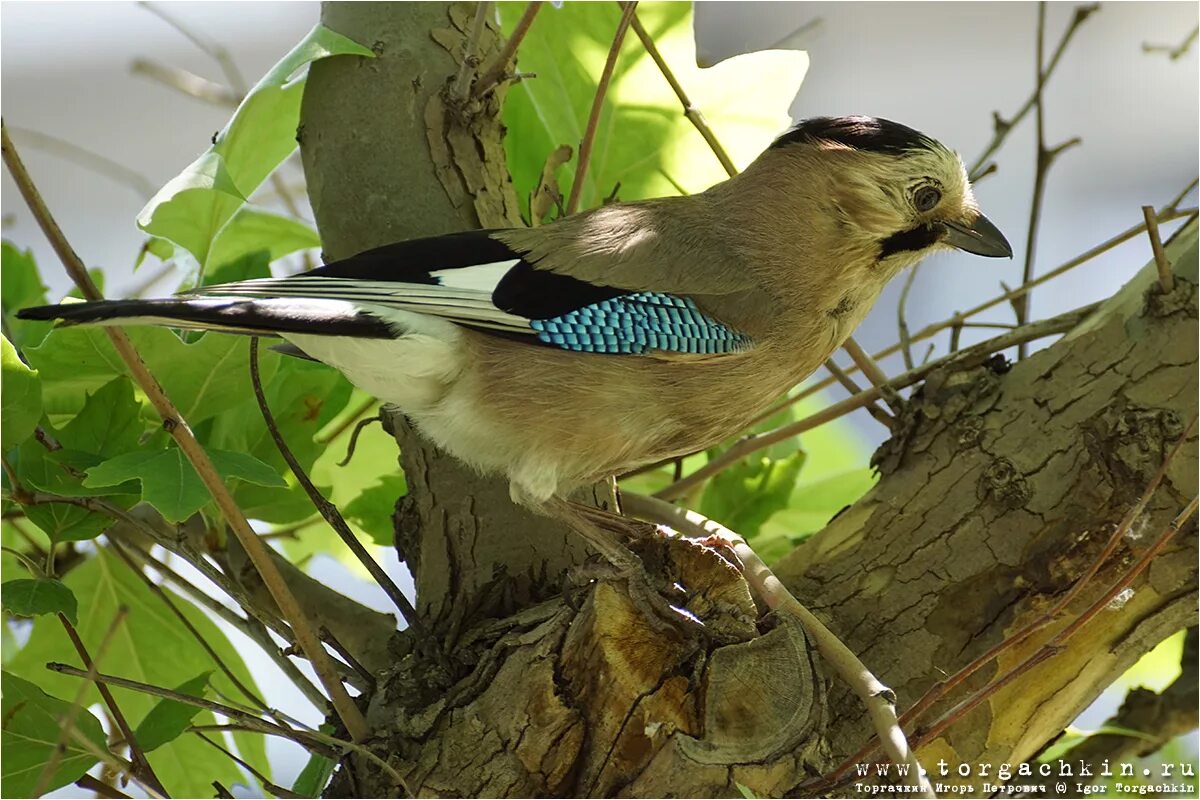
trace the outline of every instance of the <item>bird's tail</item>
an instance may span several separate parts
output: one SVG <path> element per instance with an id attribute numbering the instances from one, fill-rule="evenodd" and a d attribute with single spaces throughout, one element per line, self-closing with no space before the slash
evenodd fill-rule
<path id="1" fill-rule="evenodd" d="M 18 310 L 17 317 L 29 320 L 57 320 L 64 325 L 154 325 L 197 330 L 209 330 L 252 335 L 277 335 L 291 333 L 378 338 L 392 338 L 394 334 L 389 326 L 378 318 L 364 313 L 347 302 L 326 299 L 288 298 L 251 299 L 236 297 L 184 297 L 138 300 L 111 300 L 32 307 Z"/>

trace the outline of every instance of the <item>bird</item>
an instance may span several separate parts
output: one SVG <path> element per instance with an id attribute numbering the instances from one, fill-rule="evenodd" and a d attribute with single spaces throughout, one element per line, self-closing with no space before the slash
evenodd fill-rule
<path id="1" fill-rule="evenodd" d="M 860 323 L 891 279 L 933 252 L 955 249 L 987 257 L 1012 257 L 1011 245 L 981 212 L 960 157 L 932 137 L 887 119 L 855 116 L 808 118 L 778 137 L 743 171 L 697 194 L 606 204 L 538 227 L 474 230 L 389 244 L 298 274 L 197 287 L 168 298 L 71 303 L 22 309 L 20 318 L 97 325 L 150 324 L 282 338 L 284 352 L 326 363 L 376 398 L 400 408 L 424 437 L 478 471 L 507 477 L 513 500 L 536 510 L 580 487 L 652 463 L 705 449 L 736 433 L 826 361 Z"/>

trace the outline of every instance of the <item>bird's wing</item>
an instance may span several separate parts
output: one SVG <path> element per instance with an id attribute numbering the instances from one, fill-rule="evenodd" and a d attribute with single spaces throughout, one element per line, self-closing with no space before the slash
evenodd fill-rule
<path id="1" fill-rule="evenodd" d="M 389 310 L 434 316 L 473 329 L 566 350 L 614 354 L 672 353 L 709 354 L 740 352 L 752 346 L 748 337 L 702 311 L 691 297 L 664 291 L 651 291 L 611 286 L 532 266 L 522 251 L 504 244 L 486 231 L 472 231 L 392 244 L 291 277 L 259 279 L 205 287 L 197 293 L 211 296 L 261 298 L 300 298 L 345 301 L 364 313 L 388 320 Z"/>

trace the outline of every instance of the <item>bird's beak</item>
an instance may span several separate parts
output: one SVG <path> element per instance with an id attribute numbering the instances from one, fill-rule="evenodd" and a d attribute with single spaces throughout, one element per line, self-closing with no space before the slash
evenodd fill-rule
<path id="1" fill-rule="evenodd" d="M 946 233 L 943 239 L 947 244 L 963 251 L 987 257 L 1012 257 L 1013 253 L 1012 247 L 998 228 L 982 214 L 979 214 L 972 224 L 968 225 L 959 222 L 949 221 L 944 222 Z"/>

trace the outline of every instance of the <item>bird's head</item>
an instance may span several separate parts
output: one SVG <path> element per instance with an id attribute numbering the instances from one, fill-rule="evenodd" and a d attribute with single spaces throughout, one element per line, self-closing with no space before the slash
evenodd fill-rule
<path id="1" fill-rule="evenodd" d="M 824 174 L 821 202 L 836 219 L 847 246 L 871 252 L 890 275 L 919 261 L 934 250 L 954 248 L 986 257 L 1012 257 L 1012 249 L 1003 235 L 979 210 L 961 159 L 942 144 L 906 126 L 884 119 L 857 116 L 809 119 L 802 122 L 775 141 L 768 152 L 778 156 L 799 155 L 808 171 L 815 167 Z"/>

